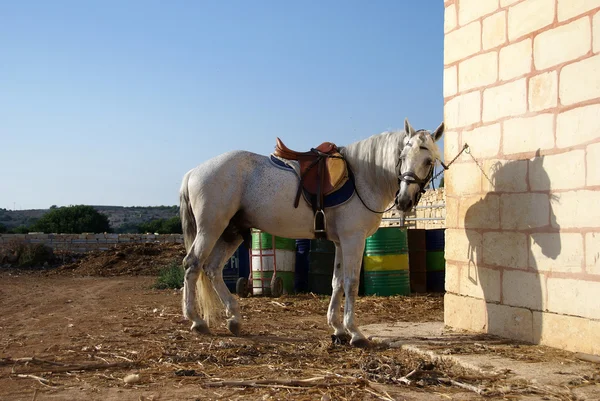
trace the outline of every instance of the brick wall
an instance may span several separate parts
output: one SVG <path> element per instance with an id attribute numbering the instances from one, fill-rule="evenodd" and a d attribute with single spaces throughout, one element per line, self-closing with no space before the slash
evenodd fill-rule
<path id="1" fill-rule="evenodd" d="M 472 155 L 465 154 L 446 174 L 446 252 L 447 266 L 445 319 L 446 325 L 600 355 L 600 198 L 600 0 L 445 0 L 444 96 L 445 100 L 445 157 L 448 161 L 468 142 Z"/>
<path id="2" fill-rule="evenodd" d="M 177 243 L 183 243 L 183 236 L 180 234 L 165 234 L 161 235 L 149 234 L 36 234 L 0 234 L 0 245 L 14 241 L 23 241 L 29 243 L 43 243 L 57 250 L 66 250 L 74 252 L 86 252 L 96 250 L 106 250 L 119 244 L 126 243 L 170 242 Z"/>

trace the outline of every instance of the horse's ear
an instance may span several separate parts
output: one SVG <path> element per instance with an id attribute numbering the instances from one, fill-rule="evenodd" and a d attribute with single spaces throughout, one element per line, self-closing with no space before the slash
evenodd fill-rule
<path id="1" fill-rule="evenodd" d="M 404 130 L 407 134 L 408 137 L 412 137 L 415 133 L 415 131 L 414 129 L 409 122 L 408 118 L 405 118 L 404 126 Z"/>
<path id="2" fill-rule="evenodd" d="M 432 135 L 434 142 L 438 141 L 442 136 L 444 132 L 444 123 L 442 122 L 436 129 L 432 134 Z"/>

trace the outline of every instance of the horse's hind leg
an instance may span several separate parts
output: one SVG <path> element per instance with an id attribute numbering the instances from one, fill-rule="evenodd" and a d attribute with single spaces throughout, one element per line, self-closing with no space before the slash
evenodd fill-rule
<path id="1" fill-rule="evenodd" d="M 205 267 L 206 274 L 212 283 L 215 290 L 224 305 L 227 318 L 227 326 L 230 332 L 235 335 L 239 335 L 241 326 L 241 319 L 239 306 L 235 297 L 231 294 L 224 281 L 222 271 L 227 260 L 231 257 L 242 242 L 242 237 L 240 236 L 231 242 L 224 240 L 222 236 L 217 242 L 212 251 Z"/>
<path id="2" fill-rule="evenodd" d="M 333 340 L 335 342 L 345 343 L 349 342 L 350 338 L 345 329 L 342 323 L 341 316 L 341 305 L 342 297 L 344 292 L 343 283 L 344 276 L 343 271 L 343 265 L 342 252 L 339 244 L 336 243 L 335 260 L 332 283 L 332 294 L 327 315 L 329 325 L 334 329 Z"/>
<path id="3" fill-rule="evenodd" d="M 204 265 L 207 259 L 216 239 L 212 240 L 198 233 L 192 245 L 183 261 L 183 264 L 186 270 L 184 280 L 183 298 L 182 301 L 183 312 L 185 317 L 193 322 L 191 329 L 205 334 L 209 334 L 208 324 L 200 315 L 198 308 L 197 291 L 197 284 Z"/>

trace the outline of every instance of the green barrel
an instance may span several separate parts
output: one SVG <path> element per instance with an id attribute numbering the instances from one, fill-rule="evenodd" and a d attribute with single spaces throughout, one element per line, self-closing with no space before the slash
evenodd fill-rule
<path id="1" fill-rule="evenodd" d="M 276 263 L 276 276 L 281 278 L 283 282 L 283 292 L 289 294 L 294 292 L 294 281 L 296 256 L 295 249 L 295 240 L 279 237 L 275 237 L 275 253 L 273 249 L 273 236 L 264 232 L 252 231 L 252 286 L 254 295 L 271 295 L 270 286 L 274 270 L 274 260 Z"/>
<path id="2" fill-rule="evenodd" d="M 365 271 L 364 277 L 365 283 L 365 295 L 389 296 L 398 295 L 410 295 L 410 277 L 409 270 L 381 271 Z"/>
<path id="3" fill-rule="evenodd" d="M 386 227 L 378 229 L 376 233 L 366 239 L 365 250 L 365 255 L 363 260 L 364 272 L 364 291 L 365 295 L 377 295 L 381 296 L 402 295 L 406 295 L 410 294 L 410 279 L 407 234 L 407 230 L 396 227 Z"/>
<path id="4" fill-rule="evenodd" d="M 272 249 L 273 247 L 272 235 L 264 232 L 256 232 L 256 231 L 252 233 L 252 250 L 265 249 Z M 278 249 L 295 251 L 296 243 L 294 239 L 290 239 L 281 237 L 275 237 L 275 248 Z"/>
<path id="5" fill-rule="evenodd" d="M 310 248 L 308 258 L 308 291 L 316 294 L 325 295 L 331 295 L 332 291 L 332 282 L 335 259 L 335 245 L 332 241 L 321 239 L 315 239 L 310 241 Z"/>
<path id="6" fill-rule="evenodd" d="M 428 251 L 426 254 L 426 271 L 441 271 L 445 270 L 445 262 L 444 251 Z"/>
<path id="7" fill-rule="evenodd" d="M 370 256 L 377 255 L 382 255 L 406 253 L 408 249 L 407 234 L 407 230 L 396 227 L 381 227 L 374 234 L 366 239 L 365 250 L 365 254 Z"/>

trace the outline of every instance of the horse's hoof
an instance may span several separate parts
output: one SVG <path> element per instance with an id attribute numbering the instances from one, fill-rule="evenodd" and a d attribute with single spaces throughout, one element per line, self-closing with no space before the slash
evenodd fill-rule
<path id="1" fill-rule="evenodd" d="M 241 328 L 241 324 L 237 321 L 233 320 L 229 320 L 228 322 L 227 320 L 227 327 L 230 332 L 235 336 L 239 336 L 240 334 Z"/>
<path id="2" fill-rule="evenodd" d="M 191 327 L 191 331 L 195 332 L 200 334 L 209 335 L 211 334 L 209 329 L 206 323 L 198 323 L 194 322 Z"/>
<path id="3" fill-rule="evenodd" d="M 371 346 L 371 342 L 367 339 L 365 338 L 361 338 L 354 341 L 351 341 L 350 344 L 355 347 L 360 348 L 368 348 Z"/>
<path id="4" fill-rule="evenodd" d="M 343 334 L 335 335 L 335 334 L 331 336 L 333 346 L 334 345 L 344 345 L 349 343 L 351 338 L 349 334 L 345 333 L 341 333 Z"/>

